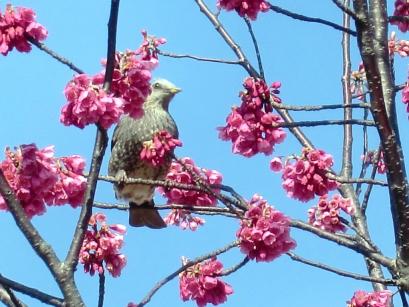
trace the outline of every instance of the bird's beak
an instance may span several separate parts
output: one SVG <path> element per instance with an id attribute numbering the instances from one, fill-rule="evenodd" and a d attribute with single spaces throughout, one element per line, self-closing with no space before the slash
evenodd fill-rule
<path id="1" fill-rule="evenodd" d="M 182 91 L 182 90 L 181 88 L 173 87 L 174 88 L 170 88 L 169 91 L 171 94 L 176 94 Z"/>

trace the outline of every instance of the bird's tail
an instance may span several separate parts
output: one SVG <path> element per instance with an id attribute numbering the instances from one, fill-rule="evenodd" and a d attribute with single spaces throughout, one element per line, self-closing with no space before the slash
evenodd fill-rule
<path id="1" fill-rule="evenodd" d="M 157 210 L 154 206 L 153 200 L 144 203 L 140 205 L 135 204 L 137 203 L 130 202 L 129 215 L 129 222 L 130 226 L 137 227 L 142 227 L 146 226 L 150 228 L 157 229 L 165 228 L 167 226 Z"/>

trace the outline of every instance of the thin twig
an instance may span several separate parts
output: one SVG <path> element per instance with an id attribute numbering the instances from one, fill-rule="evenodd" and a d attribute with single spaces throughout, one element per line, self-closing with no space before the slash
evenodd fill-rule
<path id="1" fill-rule="evenodd" d="M 234 266 L 230 268 L 224 270 L 218 275 L 221 276 L 226 276 L 231 274 L 237 271 L 244 266 L 250 261 L 250 259 L 247 255 L 244 259 Z"/>
<path id="2" fill-rule="evenodd" d="M 4 285 L 4 290 L 6 291 L 8 296 L 10 300 L 13 305 L 13 307 L 22 307 L 27 306 L 21 302 L 15 295 L 14 293 L 9 287 L 5 286 Z"/>
<path id="3" fill-rule="evenodd" d="M 136 307 L 142 307 L 149 303 L 153 296 L 159 289 L 179 275 L 179 274 L 187 269 L 192 266 L 205 260 L 209 259 L 218 255 L 224 253 L 233 248 L 239 245 L 239 241 L 233 241 L 233 242 L 222 248 L 216 250 L 210 253 L 203 256 L 198 257 L 193 260 L 189 260 L 186 264 L 182 266 L 174 272 L 158 282 L 148 293 Z"/>
<path id="4" fill-rule="evenodd" d="M 399 293 L 402 303 L 402 307 L 409 307 L 409 306 L 406 296 L 406 292 L 404 290 L 400 289 L 399 288 Z"/>
<path id="5" fill-rule="evenodd" d="M 159 50 L 157 49 L 158 54 L 162 55 L 163 56 L 174 58 L 187 58 L 199 61 L 209 62 L 227 64 L 238 65 L 242 65 L 242 61 L 236 61 L 220 59 L 212 58 L 201 57 L 187 54 L 176 54 L 164 51 Z"/>
<path id="6" fill-rule="evenodd" d="M 365 183 L 375 185 L 384 186 L 388 186 L 388 183 L 384 181 L 371 179 L 365 178 L 347 178 L 338 176 L 334 176 L 334 175 L 329 173 L 328 172 L 327 177 L 341 183 Z"/>
<path id="7" fill-rule="evenodd" d="M 301 257 L 291 252 L 287 252 L 286 254 L 293 260 L 298 262 L 312 266 L 323 270 L 331 272 L 344 277 L 353 278 L 353 279 L 366 281 L 384 284 L 385 285 L 396 285 L 397 281 L 392 279 L 389 279 L 377 278 L 363 275 L 349 272 L 336 268 L 330 266 Z"/>
<path id="8" fill-rule="evenodd" d="M 330 232 L 323 230 L 299 220 L 291 220 L 290 225 L 292 227 L 300 229 L 314 234 L 321 238 L 331 241 L 339 245 L 344 246 L 361 254 L 381 264 L 390 269 L 395 269 L 395 262 L 394 260 L 383 255 L 370 249 L 359 242 Z"/>
<path id="9" fill-rule="evenodd" d="M 0 284 L 4 285 L 18 292 L 22 293 L 38 300 L 42 302 L 43 303 L 55 306 L 63 306 L 63 299 L 56 297 L 50 295 L 38 290 L 39 289 L 32 288 L 22 284 L 14 281 L 5 277 L 0 274 Z"/>
<path id="10" fill-rule="evenodd" d="M 369 202 L 369 198 L 372 191 L 373 186 L 374 185 L 370 183 L 370 185 L 369 183 L 365 192 L 361 207 L 363 212 L 365 213 Z M 374 162 L 372 165 L 372 169 L 370 178 L 373 180 L 375 179 L 377 172 L 377 167 L 379 159 L 380 159 L 381 147 L 379 147 L 379 148 L 373 162 Z"/>
<path id="11" fill-rule="evenodd" d="M 289 11 L 277 6 L 273 5 L 269 2 L 268 4 L 271 10 L 277 13 L 299 20 L 309 22 L 322 24 L 333 28 L 337 30 L 345 32 L 353 36 L 357 35 L 356 31 L 354 31 L 348 28 L 346 28 L 335 23 L 320 18 L 310 17 L 296 13 Z"/>
<path id="12" fill-rule="evenodd" d="M 354 119 L 350 119 L 352 120 L 329 120 L 307 121 L 296 121 L 290 122 L 276 123 L 272 126 L 277 127 L 289 128 L 292 127 L 313 127 L 318 126 L 339 125 L 344 125 L 349 124 L 354 125 L 371 126 L 375 126 L 375 125 L 374 121 L 366 120 Z"/>
<path id="13" fill-rule="evenodd" d="M 98 307 L 103 307 L 104 303 L 105 287 L 105 277 L 104 273 L 100 274 L 99 275 L 99 290 L 98 303 Z"/>
<path id="14" fill-rule="evenodd" d="M 346 105 L 341 104 L 319 105 L 313 105 L 303 106 L 291 105 L 273 102 L 271 102 L 271 105 L 276 109 L 281 109 L 293 111 L 311 111 L 330 110 L 337 109 L 358 108 L 362 108 L 366 109 L 370 108 L 370 104 L 368 103 L 358 103 Z"/>
<path id="15" fill-rule="evenodd" d="M 259 73 L 262 79 L 265 80 L 264 70 L 263 68 L 261 56 L 260 51 L 258 45 L 258 43 L 253 30 L 252 28 L 251 21 L 248 19 L 250 18 L 245 17 L 244 20 L 248 28 L 253 44 L 256 54 L 258 66 L 259 68 Z"/>
<path id="16" fill-rule="evenodd" d="M 358 18 L 354 11 L 348 6 L 344 5 L 340 0 L 332 0 L 335 5 L 339 8 L 345 13 L 351 17 L 355 20 L 358 20 Z"/>
<path id="17" fill-rule="evenodd" d="M 78 73 L 79 74 L 84 74 L 84 71 L 79 68 L 70 61 L 62 56 L 58 54 L 49 48 L 43 43 L 37 41 L 33 38 L 27 34 L 26 38 L 28 41 L 40 49 L 48 54 L 59 62 L 67 66 L 72 70 Z"/>

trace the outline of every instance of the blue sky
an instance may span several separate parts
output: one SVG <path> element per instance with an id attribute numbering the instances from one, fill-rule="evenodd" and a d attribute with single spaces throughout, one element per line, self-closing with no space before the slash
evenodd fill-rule
<path id="1" fill-rule="evenodd" d="M 246 74 L 242 67 L 199 62 L 185 59 L 160 58 L 160 65 L 153 75 L 168 79 L 184 90 L 172 101 L 171 112 L 178 124 L 183 147 L 177 150 L 177 156 L 191 156 L 199 166 L 220 170 L 224 176 L 224 183 L 233 187 L 247 199 L 257 192 L 277 208 L 292 217 L 305 220 L 309 206 L 289 199 L 281 187 L 280 175 L 272 173 L 268 167 L 270 157 L 258 156 L 249 159 L 231 154 L 231 144 L 218 139 L 216 127 L 223 125 L 232 105 L 239 103 L 238 93 Z M 30 55 L 12 52 L 6 57 L 1 57 L 2 111 L 0 148 L 35 142 L 40 148 L 54 143 L 57 156 L 79 154 L 89 159 L 94 145 L 95 127 L 88 127 L 83 130 L 59 124 L 59 113 L 64 102 L 63 89 L 74 73 L 34 47 Z M 282 81 L 281 99 L 287 104 L 332 104 L 341 102 L 341 33 L 321 25 L 299 22 L 271 12 L 261 15 L 253 25 L 259 41 L 267 81 Z M 124 250 L 129 261 L 120 278 L 106 277 L 106 306 L 124 306 L 130 301 L 138 302 L 156 282 L 179 267 L 181 256 L 193 258 L 223 246 L 235 239 L 238 222 L 224 218 L 207 218 L 206 225 L 194 233 L 170 227 L 164 230 L 128 229 Z M 271 263 L 251 263 L 225 280 L 233 286 L 235 293 L 229 297 L 225 306 L 286 307 L 309 306 L 319 307 L 343 306 L 356 289 L 370 289 L 370 284 L 341 277 L 296 263 L 284 256 Z M 141 2 L 122 0 L 119 16 L 117 50 L 135 49 L 141 41 L 141 29 L 168 40 L 162 49 L 171 52 L 235 60 L 231 50 L 221 39 L 193 1 L 174 1 L 154 0 Z M 37 13 L 38 21 L 47 27 L 50 35 L 45 42 L 49 47 L 72 61 L 87 73 L 94 74 L 100 70 L 100 60 L 106 56 L 106 26 L 109 13 L 109 1 L 22 1 L 12 2 L 17 6 L 32 7 Z M 0 274 L 55 295 L 59 292 L 49 273 L 17 230 L 10 214 L 0 213 L 1 249 Z M 298 245 L 295 251 L 299 255 L 357 273 L 365 274 L 365 266 L 362 258 L 329 242 L 322 241 L 309 234 L 291 230 Z M 65 256 L 79 211 L 65 207 L 49 209 L 45 215 L 32 219 L 42 234 L 54 247 L 61 258 Z M 375 241 L 389 257 L 394 255 L 394 244 L 387 193 L 376 187 L 368 211 L 369 227 Z M 273 3 L 288 9 L 340 23 L 342 16 L 330 0 L 304 1 L 298 0 L 288 1 L 280 0 Z M 315 145 L 334 155 L 335 169 L 339 169 L 342 146 L 342 127 L 322 127 L 304 129 Z M 252 45 L 245 23 L 234 13 L 221 12 L 221 20 L 248 57 L 256 64 Z M 157 293 L 149 306 L 196 306 L 192 302 L 184 303 L 179 299 L 178 281 L 174 280 Z M 84 275 L 80 266 L 75 279 L 88 306 L 96 305 L 98 292 L 98 278 Z M 324 119 L 341 119 L 342 111 L 314 113 L 293 113 L 295 120 Z M 287 155 L 300 152 L 301 147 L 289 133 L 286 141 L 276 147 L 275 155 Z M 111 185 L 100 182 L 95 200 L 115 202 Z M 397 103 L 403 144 L 407 143 L 407 116 L 403 104 Z M 227 268 L 239 262 L 244 257 L 236 249 L 220 258 Z M 355 128 L 355 174 L 359 172 L 361 144 L 360 128 Z M 106 211 L 109 222 L 127 224 L 127 213 Z M 406 77 L 406 66 L 402 59 L 396 58 L 397 83 L 403 83 Z M 353 42 L 353 69 L 359 65 L 359 55 Z M 376 132 L 372 130 L 370 143 L 374 149 L 377 145 Z M 38 306 L 38 302 L 22 297 L 31 306 Z M 106 174 L 109 150 L 101 174 Z M 214 9 L 216 0 L 208 0 L 208 5 Z M 0 0 L 0 8 L 4 9 L 6 2 Z M 359 118 L 361 110 L 354 115 Z"/>

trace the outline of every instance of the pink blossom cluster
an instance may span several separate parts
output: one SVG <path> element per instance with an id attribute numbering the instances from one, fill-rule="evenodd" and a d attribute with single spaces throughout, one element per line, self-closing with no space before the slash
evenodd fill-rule
<path id="1" fill-rule="evenodd" d="M 354 293 L 354 295 L 348 303 L 347 301 L 348 307 L 391 307 L 391 299 L 392 293 L 388 290 L 372 292 L 367 292 L 359 290 Z"/>
<path id="2" fill-rule="evenodd" d="M 242 17 L 248 17 L 253 20 L 256 20 L 257 16 L 259 12 L 265 12 L 269 10 L 268 2 L 264 0 L 218 0 L 217 3 L 218 8 L 222 8 L 228 11 L 234 10 Z"/>
<path id="3" fill-rule="evenodd" d="M 240 250 L 251 259 L 256 259 L 256 261 L 268 262 L 273 260 L 297 246 L 295 242 L 290 236 L 290 219 L 271 206 L 260 196 L 255 194 L 249 202 L 249 209 L 245 214 L 244 219 L 241 220 L 241 225 L 236 235 L 240 242 Z"/>
<path id="4" fill-rule="evenodd" d="M 8 4 L 3 15 L 0 11 L 0 54 L 7 55 L 14 47 L 21 52 L 27 52 L 31 51 L 31 46 L 27 38 L 31 38 L 37 41 L 43 41 L 47 36 L 48 32 L 42 25 L 36 22 L 36 15 L 32 9 L 21 7 L 14 7 Z"/>
<path id="5" fill-rule="evenodd" d="M 293 157 L 293 160 L 287 160 L 283 169 L 282 176 L 283 181 L 281 186 L 286 190 L 289 197 L 305 202 L 309 201 L 315 197 L 315 195 L 322 196 L 326 194 L 330 191 L 336 189 L 338 185 L 336 181 L 329 179 L 326 175 L 333 164 L 333 157 L 322 150 L 304 148 L 301 157 Z"/>
<path id="6" fill-rule="evenodd" d="M 104 273 L 104 266 L 113 277 L 118 277 L 126 264 L 126 259 L 125 255 L 121 254 L 120 250 L 123 244 L 123 236 L 126 231 L 126 226 L 119 224 L 107 225 L 105 215 L 101 213 L 92 214 L 88 224 L 89 229 L 86 231 L 84 240 L 79 255 L 79 262 L 84 265 L 84 271 L 92 276 L 97 272 L 100 275 Z"/>
<path id="7" fill-rule="evenodd" d="M 375 164 L 378 153 L 378 151 L 376 150 L 371 150 L 373 151 L 368 151 L 366 155 L 365 156 L 361 156 L 361 158 L 364 162 L 367 165 L 371 164 L 373 165 Z M 379 154 L 378 160 L 377 163 L 377 171 L 379 174 L 383 174 L 386 173 L 387 170 L 386 165 L 384 159 L 384 153 L 382 150 Z"/>
<path id="8" fill-rule="evenodd" d="M 43 149 L 38 149 L 34 143 L 27 145 L 22 145 L 14 151 L 7 148 L 5 152 L 6 159 L 0 163 L 0 168 L 3 172 L 10 186 L 13 190 L 29 218 L 34 216 L 43 214 L 46 210 L 45 204 L 50 205 L 60 205 L 68 203 L 74 208 L 81 204 L 86 187 L 86 180 L 82 174 L 85 166 L 85 162 L 81 157 L 74 155 L 74 156 L 58 158 L 54 157 L 54 150 L 53 146 L 49 146 Z M 0 209 L 7 210 L 7 206 L 3 198 L 0 195 Z"/>
<path id="9" fill-rule="evenodd" d="M 394 54 L 394 53 L 398 53 L 401 57 L 408 57 L 409 55 L 409 41 L 405 40 L 396 40 L 396 33 L 392 31 L 389 41 L 388 40 L 389 54 L 392 58 Z"/>
<path id="10" fill-rule="evenodd" d="M 107 129 L 113 124 L 117 122 L 123 113 L 123 99 L 115 98 L 112 94 L 108 94 L 101 87 L 93 83 L 93 81 L 91 77 L 85 74 L 81 74 L 75 76 L 67 85 L 64 91 L 65 96 L 68 102 L 63 107 L 60 118 L 61 122 L 66 126 L 73 125 L 82 129 L 87 125 L 92 124 L 98 124 Z"/>
<path id="11" fill-rule="evenodd" d="M 136 51 L 135 53 L 141 57 L 141 60 L 145 61 L 154 62 L 158 59 L 158 47 L 161 45 L 166 43 L 166 39 L 164 38 L 156 38 L 158 37 L 148 35 L 145 29 L 142 33 L 144 39 L 141 45 Z"/>
<path id="12" fill-rule="evenodd" d="M 169 156 L 168 154 L 173 151 L 176 146 L 182 146 L 182 142 L 180 140 L 173 138 L 169 132 L 163 130 L 154 134 L 153 139 L 149 141 L 143 142 L 143 147 L 140 153 L 140 158 L 154 166 L 161 165 L 165 160 L 165 158 Z"/>
<path id="13" fill-rule="evenodd" d="M 173 209 L 164 219 L 165 223 L 168 225 L 173 225 L 178 226 L 182 229 L 184 230 L 189 228 L 190 230 L 195 231 L 199 226 L 204 225 L 205 221 L 205 220 L 197 216 L 193 216 L 189 210 L 179 209 Z"/>
<path id="14" fill-rule="evenodd" d="M 217 171 L 197 167 L 191 158 L 186 157 L 181 159 L 181 163 L 173 161 L 166 177 L 167 180 L 183 184 L 195 184 L 198 179 L 205 184 L 210 185 L 217 185 L 222 183 L 222 175 Z M 215 206 L 217 202 L 216 197 L 199 191 L 189 190 L 185 190 L 175 187 L 171 188 L 159 187 L 158 189 L 161 194 L 168 199 L 169 204 L 173 203 L 177 204 L 197 206 Z M 192 217 L 190 211 L 183 209 L 173 209 L 165 219 L 168 224 L 179 226 L 183 229 L 188 229 L 195 230 L 200 225 L 204 225 L 204 220 L 196 217 Z M 217 188 L 212 190 L 217 193 Z"/>
<path id="15" fill-rule="evenodd" d="M 246 157 L 250 157 L 258 153 L 272 154 L 275 144 L 282 143 L 286 135 L 283 129 L 279 127 L 274 127 L 275 125 L 283 122 L 281 117 L 271 112 L 270 98 L 277 102 L 282 102 L 275 94 L 279 92 L 278 88 L 282 85 L 278 82 L 274 82 L 270 89 L 263 80 L 248 77 L 243 84 L 245 91 L 240 93 L 242 103 L 240 107 L 233 107 L 231 112 L 226 119 L 227 125 L 224 127 L 219 127 L 219 138 L 226 141 L 231 140 L 233 144 L 232 149 L 234 153 L 240 154 Z"/>
<path id="16" fill-rule="evenodd" d="M 90 76 L 83 74 L 75 76 L 67 85 L 64 91 L 67 101 L 62 110 L 60 120 L 65 125 L 73 125 L 82 128 L 90 124 L 97 124 L 106 129 L 108 129 L 112 124 L 117 123 L 121 115 L 125 113 L 134 118 L 140 118 L 143 114 L 143 104 L 147 97 L 151 91 L 150 83 L 151 77 L 151 72 L 158 64 L 157 54 L 146 47 L 153 39 L 154 45 L 160 42 L 165 43 L 164 39 L 158 39 L 147 36 L 146 32 L 143 32 L 144 40 L 141 47 L 134 51 L 116 52 L 113 76 L 109 95 L 103 88 L 105 71 L 100 72 L 94 76 Z M 106 65 L 105 59 L 101 64 Z"/>
<path id="17" fill-rule="evenodd" d="M 340 218 L 341 210 L 345 212 L 346 214 L 351 215 L 354 213 L 354 208 L 352 207 L 350 199 L 344 199 L 341 195 L 337 194 L 331 199 L 328 198 L 328 195 L 321 196 L 317 205 L 313 207 L 308 210 L 308 220 L 309 224 L 324 230 L 335 233 L 335 232 L 340 231 L 345 232 L 347 227 L 342 223 Z"/>
<path id="18" fill-rule="evenodd" d="M 393 15 L 393 16 L 404 17 L 409 17 L 409 3 L 405 0 L 396 0 L 394 6 L 395 4 L 395 9 Z M 393 20 L 389 22 L 392 24 L 397 25 L 400 31 L 404 32 L 408 31 L 409 27 L 409 21 L 405 20 Z"/>
<path id="19" fill-rule="evenodd" d="M 190 267 L 184 271 L 179 275 L 180 281 L 180 293 L 182 301 L 192 300 L 196 301 L 197 306 L 201 307 L 205 306 L 209 303 L 216 305 L 226 302 L 227 296 L 232 294 L 233 290 L 231 286 L 220 279 L 219 277 L 223 270 L 223 264 L 215 258 L 213 258 Z"/>

